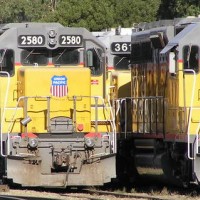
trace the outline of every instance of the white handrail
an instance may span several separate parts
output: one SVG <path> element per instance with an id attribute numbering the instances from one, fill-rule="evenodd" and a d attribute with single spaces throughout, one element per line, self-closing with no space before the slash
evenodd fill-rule
<path id="1" fill-rule="evenodd" d="M 3 153 L 3 132 L 2 134 L 3 130 L 3 127 L 5 119 L 4 120 L 5 116 L 5 110 L 8 100 L 8 94 L 10 86 L 10 74 L 8 72 L 4 71 L 0 71 L 0 74 L 3 74 L 7 76 L 7 84 L 5 97 L 4 102 L 3 109 L 3 113 L 1 108 L 1 126 L 0 130 L 1 134 L 0 132 L 1 138 L 1 144 L 0 142 L 1 148 L 1 155 L 2 157 L 6 157 L 7 155 Z M 7 147 L 10 146 L 10 139 L 8 136 L 8 140 Z"/>
<path id="2" fill-rule="evenodd" d="M 109 109 L 110 108 L 111 119 L 106 119 L 110 122 L 113 132 L 113 152 L 116 153 L 117 151 L 117 143 L 116 130 L 116 126 L 114 122 L 115 121 L 115 117 L 109 100 L 108 102 L 109 107 L 108 105 Z M 105 101 L 103 98 L 104 97 L 98 96 L 91 96 L 94 98 L 99 98 L 102 102 L 105 108 L 107 108 Z"/>
<path id="3" fill-rule="evenodd" d="M 200 129 L 200 119 L 199 122 L 198 126 L 196 130 L 196 135 L 195 140 L 196 138 L 196 153 L 199 153 L 198 147 L 199 145 L 199 134 L 198 133 Z M 199 109 L 200 109 L 200 108 L 199 107 Z"/>
<path id="4" fill-rule="evenodd" d="M 194 70 L 190 69 L 186 69 L 182 71 L 185 72 L 192 72 L 194 76 L 192 77 L 194 77 L 192 89 L 192 93 L 190 105 L 190 109 L 188 122 L 187 135 L 188 144 L 187 145 L 188 149 L 187 154 L 188 152 L 188 158 L 192 160 L 194 160 L 194 157 L 191 157 L 190 154 L 190 133 L 189 133 L 191 122 L 192 115 L 193 105 L 194 95 L 195 91 L 196 79 L 196 72 Z"/>

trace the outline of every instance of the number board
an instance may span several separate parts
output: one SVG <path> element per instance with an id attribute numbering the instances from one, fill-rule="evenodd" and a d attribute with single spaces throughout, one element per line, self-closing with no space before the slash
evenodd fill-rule
<path id="1" fill-rule="evenodd" d="M 115 53 L 130 53 L 131 51 L 131 43 L 129 42 L 113 42 L 111 45 L 111 51 Z"/>
<path id="2" fill-rule="evenodd" d="M 82 36 L 80 35 L 60 35 L 59 40 L 59 44 L 62 46 L 82 46 L 83 40 Z"/>
<path id="3" fill-rule="evenodd" d="M 43 35 L 19 35 L 18 40 L 18 44 L 21 46 L 44 46 L 45 42 L 45 36 Z"/>

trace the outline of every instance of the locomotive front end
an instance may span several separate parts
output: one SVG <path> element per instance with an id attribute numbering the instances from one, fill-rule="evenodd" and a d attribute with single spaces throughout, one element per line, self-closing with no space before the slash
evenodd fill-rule
<path id="1" fill-rule="evenodd" d="M 115 169 L 116 139 L 114 130 L 113 121 L 108 118 L 112 116 L 111 107 L 107 107 L 105 97 L 105 66 L 103 62 L 103 47 L 92 34 L 83 28 L 67 28 L 57 24 L 46 24 L 35 23 L 31 24 L 11 24 L 4 36 L 8 41 L 12 37 L 12 59 L 8 50 L 3 50 L 2 59 L 4 63 L 11 60 L 13 72 L 11 78 L 8 72 L 0 72 L 3 74 L 0 78 L 2 85 L 1 95 L 5 92 L 5 88 L 8 88 L 8 94 L 5 99 L 1 97 L 1 107 L 4 111 L 1 122 L 1 154 L 4 167 L 1 172 L 1 177 L 5 182 L 8 180 L 14 183 L 24 186 L 51 187 L 82 186 L 101 185 L 111 181 L 116 175 Z M 91 85 L 92 75 L 91 70 L 95 71 L 95 63 L 99 68 L 96 69 L 98 72 L 98 85 L 99 90 L 95 90 L 95 85 Z M 8 43 L 5 43 L 5 48 Z"/>

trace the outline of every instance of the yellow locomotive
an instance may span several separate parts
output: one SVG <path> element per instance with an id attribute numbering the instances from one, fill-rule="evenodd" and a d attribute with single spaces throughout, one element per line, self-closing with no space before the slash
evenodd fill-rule
<path id="1" fill-rule="evenodd" d="M 199 184 L 200 176 L 199 167 L 200 163 L 199 158 L 199 130 L 200 126 L 199 113 L 200 104 L 199 99 L 199 68 L 199 39 L 200 27 L 199 18 L 185 18 L 187 19 L 167 20 L 148 24 L 143 30 L 132 34 L 131 45 L 131 91 L 132 93 L 131 98 L 126 99 L 130 106 L 131 113 L 125 123 L 131 124 L 131 131 L 126 134 L 120 134 L 124 139 L 121 143 L 121 147 L 119 147 L 118 152 L 124 152 L 120 154 L 126 164 L 120 165 L 122 169 L 127 172 L 129 177 L 138 175 L 153 176 L 174 184 L 180 184 L 185 186 L 192 182 Z"/>
<path id="2" fill-rule="evenodd" d="M 130 80 L 131 82 L 129 65 L 130 63 L 131 41 L 131 36 L 133 28 L 123 28 L 119 27 L 114 29 L 114 28 L 99 32 L 93 32 L 94 35 L 103 43 L 104 43 L 107 48 L 106 56 L 108 67 L 107 65 L 108 71 L 108 84 L 107 82 L 108 87 L 107 89 L 110 94 L 111 98 L 112 99 L 117 98 L 126 97 L 131 94 L 130 93 Z"/>
<path id="3" fill-rule="evenodd" d="M 92 32 L 102 43 L 104 43 L 107 48 L 106 55 L 108 75 L 107 84 L 107 93 L 112 105 L 115 99 L 117 99 L 125 105 L 126 101 L 122 98 L 126 97 L 131 96 L 131 74 L 130 67 L 131 45 L 131 37 L 132 31 L 136 31 L 136 28 L 132 27 L 133 28 L 122 28 L 120 25 L 119 27 L 106 30 L 99 32 Z M 122 127 L 120 124 L 124 122 L 116 123 L 116 128 L 117 132 L 124 132 L 131 129 L 129 127 Z M 124 109 L 121 107 L 116 111 L 120 113 L 122 121 L 126 118 L 126 113 L 124 113 Z"/>
<path id="4" fill-rule="evenodd" d="M 0 65 L 1 69 L 0 73 L 1 127 L 1 179 L 25 186 L 57 187 L 76 186 L 99 185 L 109 182 L 116 176 L 115 162 L 116 150 L 116 134 L 113 114 L 109 101 L 106 100 L 106 83 L 105 53 L 106 49 L 102 43 L 88 31 L 83 28 L 74 28 L 64 27 L 57 23 L 14 23 L 1 26 L 0 45 Z"/>

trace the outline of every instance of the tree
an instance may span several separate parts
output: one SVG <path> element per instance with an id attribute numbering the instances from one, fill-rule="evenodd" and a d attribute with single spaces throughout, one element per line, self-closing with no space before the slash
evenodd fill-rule
<path id="1" fill-rule="evenodd" d="M 39 21 L 43 16 L 43 14 L 48 12 L 49 8 L 49 6 L 46 1 L 45 3 L 41 0 L 33 0 L 35 1 L 29 0 L 19 0 L 11 1 L 3 0 L 1 1 L 0 14 L 0 23 L 5 23 L 24 22 Z"/>
<path id="2" fill-rule="evenodd" d="M 115 0 L 116 3 L 115 8 L 115 23 L 116 25 L 120 25 L 124 27 L 128 27 L 132 26 L 133 23 L 146 22 L 155 21 L 156 19 L 156 14 L 159 8 L 160 2 L 162 0 L 122 0 L 124 1 L 119 0 Z"/>
<path id="3" fill-rule="evenodd" d="M 120 26 L 125 27 L 131 27 L 134 23 L 147 22 L 163 19 L 170 19 L 184 17 L 191 15 L 197 16 L 200 12 L 200 1 L 198 0 L 144 0 L 92 0 L 17 0 L 13 1 L 9 0 L 0 0 L 1 4 L 0 11 L 0 23 L 19 22 L 58 22 L 65 26 L 84 27 L 92 31 L 98 31 L 107 28 Z"/>
<path id="4" fill-rule="evenodd" d="M 58 4 L 57 5 L 55 11 L 45 18 L 42 19 L 45 21 L 52 22 L 54 21 L 59 22 L 65 26 L 84 27 L 92 31 L 95 31 L 103 29 L 107 27 L 111 27 L 114 22 L 112 12 L 110 8 L 110 4 L 108 0 L 95 0 L 97 1 L 89 0 L 61 0 L 56 3 Z"/>
<path id="5" fill-rule="evenodd" d="M 181 0 L 170 0 L 172 1 L 166 0 L 162 0 L 160 7 L 158 11 L 157 18 L 164 19 L 171 18 L 169 19 L 176 18 L 191 16 L 198 16 L 200 13 L 200 1 L 198 0 L 187 0 L 189 1 Z"/>

